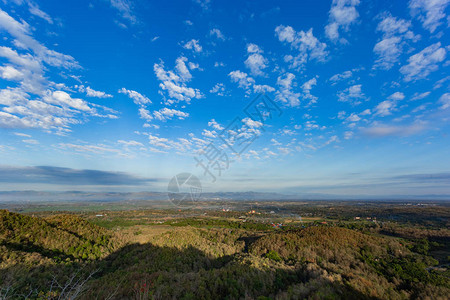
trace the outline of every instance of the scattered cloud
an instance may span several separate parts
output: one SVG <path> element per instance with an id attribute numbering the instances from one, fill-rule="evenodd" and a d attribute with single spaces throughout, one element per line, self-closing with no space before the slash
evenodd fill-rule
<path id="1" fill-rule="evenodd" d="M 450 93 L 444 93 L 439 99 L 439 103 L 442 104 L 440 108 L 442 109 L 446 109 L 450 108 Z"/>
<path id="2" fill-rule="evenodd" d="M 343 37 L 339 39 L 340 35 L 339 30 L 342 30 L 348 33 L 350 25 L 354 24 L 359 16 L 359 14 L 355 8 L 360 4 L 360 0 L 333 0 L 329 13 L 329 23 L 325 27 L 325 32 L 327 37 L 331 40 L 335 42 L 339 40 L 342 43 L 346 43 L 346 41 Z"/>
<path id="3" fill-rule="evenodd" d="M 225 87 L 223 83 L 217 83 L 210 91 L 210 93 L 216 94 L 220 96 L 224 96 L 226 93 Z"/>
<path id="4" fill-rule="evenodd" d="M 377 57 L 374 66 L 375 69 L 380 69 L 389 70 L 398 62 L 399 58 L 407 44 L 409 40 L 416 42 L 420 37 L 419 35 L 415 35 L 410 29 L 412 26 L 410 21 L 408 21 L 394 17 L 388 13 L 385 13 L 377 27 L 377 31 L 382 32 L 382 39 L 374 46 L 373 50 Z"/>
<path id="5" fill-rule="evenodd" d="M 215 37 L 220 40 L 224 41 L 226 39 L 222 32 L 218 29 L 216 28 L 212 28 L 214 29 L 211 29 L 209 33 L 211 37 L 212 36 Z"/>
<path id="6" fill-rule="evenodd" d="M 342 91 L 338 92 L 337 97 L 338 95 L 338 101 L 343 102 L 347 102 L 353 105 L 358 105 L 362 102 L 360 101 L 366 99 L 365 95 L 362 91 L 362 86 L 363 85 L 359 84 L 358 85 L 354 85 L 347 88 Z"/>
<path id="7" fill-rule="evenodd" d="M 420 92 L 413 93 L 415 94 L 411 97 L 411 101 L 420 100 L 426 98 L 431 92 L 427 91 L 429 92 L 418 93 Z"/>
<path id="8" fill-rule="evenodd" d="M 113 96 L 102 91 L 97 91 L 88 86 L 86 87 L 83 85 L 76 85 L 75 88 L 79 91 L 86 94 L 88 97 L 103 98 L 112 98 Z"/>
<path id="9" fill-rule="evenodd" d="M 165 96 L 165 102 L 169 104 L 176 103 L 182 101 L 189 103 L 193 99 L 199 99 L 203 97 L 202 93 L 198 89 L 190 88 L 185 83 L 190 81 L 192 77 L 185 64 L 187 60 L 185 57 L 179 57 L 176 61 L 175 71 L 166 71 L 163 60 L 159 63 L 154 64 L 154 71 L 157 79 L 161 81 L 159 85 L 160 89 L 160 94 Z"/>
<path id="10" fill-rule="evenodd" d="M 279 88 L 276 94 L 276 100 L 280 101 L 288 106 L 295 107 L 300 105 L 300 93 L 293 92 L 296 86 L 295 81 L 295 75 L 291 73 L 286 73 L 283 75 L 278 77 L 277 84 Z"/>
<path id="11" fill-rule="evenodd" d="M 352 71 L 348 70 L 338 74 L 333 75 L 329 80 L 333 82 L 333 84 L 334 84 L 339 81 L 350 78 L 353 74 Z"/>
<path id="12" fill-rule="evenodd" d="M 257 76 L 263 76 L 265 75 L 263 71 L 261 71 L 267 67 L 268 60 L 262 56 L 263 51 L 256 45 L 254 44 L 249 44 L 248 43 L 247 48 L 248 57 L 244 63 L 245 63 L 246 67 L 250 69 L 252 75 Z"/>
<path id="13" fill-rule="evenodd" d="M 189 114 L 178 110 L 166 108 L 164 108 L 162 109 L 153 113 L 156 120 L 165 121 L 174 117 L 178 117 L 178 119 L 182 120 L 190 116 L 189 115 Z"/>
<path id="14" fill-rule="evenodd" d="M 425 78 L 431 73 L 435 71 L 439 68 L 439 64 L 445 60 L 446 56 L 446 51 L 444 47 L 441 47 L 441 43 L 438 42 L 427 47 L 418 53 L 411 56 L 408 60 L 408 64 L 401 67 L 400 71 L 404 76 L 404 81 L 414 81 Z"/>
<path id="15" fill-rule="evenodd" d="M 137 18 L 134 13 L 133 10 L 133 4 L 131 1 L 127 0 L 109 0 L 111 7 L 117 10 L 121 17 L 127 20 L 132 24 L 138 23 L 137 22 Z"/>
<path id="16" fill-rule="evenodd" d="M 291 68 L 297 69 L 304 65 L 307 61 L 312 60 L 320 61 L 321 62 L 325 61 L 328 55 L 328 51 L 326 51 L 326 44 L 321 42 L 313 35 L 312 28 L 307 31 L 308 32 L 302 31 L 297 32 L 290 26 L 280 25 L 276 27 L 275 32 L 280 42 L 286 43 L 290 45 L 292 49 L 296 49 L 298 52 L 295 56 L 289 55 L 285 56 L 285 61 L 289 63 Z"/>
<path id="17" fill-rule="evenodd" d="M 121 88 L 118 92 L 126 95 L 133 100 L 134 103 L 140 106 L 144 106 L 152 103 L 150 99 L 147 97 L 143 95 L 138 92 L 133 90 L 129 90 L 125 88 Z"/>
<path id="18" fill-rule="evenodd" d="M 449 0 L 431 0 L 433 1 L 425 0 L 410 0 L 409 5 L 411 15 L 415 17 L 421 21 L 424 28 L 428 30 L 432 33 L 442 24 L 442 20 L 447 18 L 445 11 L 446 8 L 450 2 Z"/>
<path id="19" fill-rule="evenodd" d="M 197 40 L 193 39 L 183 44 L 183 48 L 194 51 L 194 52 L 198 53 L 202 52 L 203 48 L 202 47 L 199 43 L 199 40 Z"/>

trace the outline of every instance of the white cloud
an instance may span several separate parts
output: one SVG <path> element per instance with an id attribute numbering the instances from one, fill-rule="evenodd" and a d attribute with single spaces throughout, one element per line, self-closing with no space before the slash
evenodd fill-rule
<path id="1" fill-rule="evenodd" d="M 85 111 L 92 111 L 92 107 L 89 107 L 88 103 L 81 99 L 77 98 L 73 98 L 67 93 L 63 91 L 55 91 L 49 93 L 42 98 L 48 103 L 50 103 L 66 107 L 70 107 L 78 110 Z"/>
<path id="2" fill-rule="evenodd" d="M 340 29 L 347 32 L 351 24 L 355 23 L 359 15 L 356 9 L 360 2 L 359 0 L 333 0 L 332 3 L 329 14 L 329 24 L 325 26 L 325 32 L 328 38 L 333 41 L 337 41 L 340 35 L 339 32 Z M 346 42 L 346 40 L 341 38 L 341 42 Z"/>
<path id="3" fill-rule="evenodd" d="M 255 76 L 263 76 L 265 72 L 261 71 L 267 67 L 268 60 L 267 59 L 263 57 L 261 53 L 263 52 L 257 45 L 253 44 L 248 44 L 247 47 L 247 51 L 249 55 L 245 62 L 246 67 L 250 69 L 251 73 Z"/>
<path id="4" fill-rule="evenodd" d="M 394 93 L 388 97 L 388 99 L 393 100 L 403 100 L 405 97 L 403 93 L 401 92 L 396 92 Z"/>
<path id="5" fill-rule="evenodd" d="M 391 115 L 393 110 L 395 110 L 396 106 L 396 101 L 386 100 L 384 101 L 383 101 L 376 106 L 374 110 L 374 115 L 378 115 L 383 117 L 389 115 Z"/>
<path id="6" fill-rule="evenodd" d="M 40 143 L 36 140 L 32 139 L 25 139 L 21 141 L 28 144 L 36 145 Z"/>
<path id="7" fill-rule="evenodd" d="M 175 68 L 181 79 L 181 81 L 188 81 L 192 79 L 192 76 L 187 67 L 185 63 L 189 60 L 185 57 L 181 56 L 182 57 L 177 58 L 175 64 L 176 62 Z"/>
<path id="8" fill-rule="evenodd" d="M 428 30 L 432 33 L 442 24 L 442 19 L 445 20 L 446 16 L 445 10 L 450 2 L 449 0 L 411 0 L 409 4 L 410 11 L 412 15 L 419 19 L 422 23 L 423 27 Z"/>
<path id="9" fill-rule="evenodd" d="M 436 71 L 439 67 L 438 64 L 445 60 L 446 56 L 446 51 L 444 47 L 441 47 L 441 42 L 436 43 L 431 45 L 424 49 L 420 52 L 411 56 L 408 60 L 408 65 L 405 65 L 400 68 L 400 72 L 404 75 L 404 81 L 414 81 L 425 78 L 432 72 Z"/>
<path id="10" fill-rule="evenodd" d="M 129 21 L 133 24 L 137 22 L 137 18 L 134 14 L 133 9 L 132 2 L 128 0 L 110 0 L 110 6 L 117 10 L 121 16 L 123 18 Z"/>
<path id="11" fill-rule="evenodd" d="M 15 44 L 21 48 L 33 51 L 38 59 L 46 63 L 51 66 L 58 67 L 62 67 L 67 69 L 76 68 L 80 68 L 80 66 L 76 60 L 72 57 L 49 49 L 37 41 L 31 36 L 30 27 L 25 21 L 19 22 L 14 19 L 0 8 L 0 27 L 16 39 Z"/>
<path id="12" fill-rule="evenodd" d="M 165 121 L 174 117 L 178 117 L 178 119 L 182 120 L 190 116 L 189 115 L 189 114 L 178 110 L 166 108 L 164 108 L 157 111 L 156 110 L 153 114 L 156 120 Z"/>
<path id="13" fill-rule="evenodd" d="M 346 121 L 351 122 L 357 122 L 361 120 L 361 119 L 357 114 L 353 113 L 348 117 L 347 116 Z"/>
<path id="14" fill-rule="evenodd" d="M 276 94 L 276 100 L 277 100 L 289 106 L 294 107 L 300 105 L 300 93 L 296 93 L 292 90 L 295 88 L 295 75 L 291 73 L 286 73 L 283 75 L 278 77 L 277 80 L 277 84 L 279 87 L 279 89 Z"/>
<path id="15" fill-rule="evenodd" d="M 223 34 L 219 29 L 215 28 L 214 28 L 212 29 L 211 29 L 209 34 L 211 35 L 209 36 L 214 36 L 218 39 L 221 40 L 225 40 L 225 36 Z"/>
<path id="16" fill-rule="evenodd" d="M 6 65 L 8 66 L 0 66 L 0 77 L 6 80 L 11 80 L 16 81 L 24 78 L 25 74 L 14 67 Z"/>
<path id="17" fill-rule="evenodd" d="M 144 106 L 152 103 L 150 99 L 140 93 L 133 90 L 129 90 L 124 88 L 121 88 L 118 92 L 126 95 L 133 100 L 134 103 L 140 106 Z"/>
<path id="18" fill-rule="evenodd" d="M 31 138 L 31 135 L 26 134 L 22 133 L 14 132 L 16 133 L 12 133 L 17 136 Z"/>
<path id="19" fill-rule="evenodd" d="M 347 79 L 351 77 L 353 73 L 349 70 L 350 71 L 345 71 L 342 73 L 336 74 L 332 76 L 329 80 L 335 83 L 344 79 Z"/>
<path id="20" fill-rule="evenodd" d="M 171 104 L 178 102 L 183 101 L 190 103 L 191 99 L 198 99 L 204 97 L 198 89 L 191 88 L 186 85 L 186 82 L 190 81 L 192 77 L 187 68 L 185 64 L 187 60 L 184 56 L 177 59 L 175 69 L 176 73 L 173 71 L 166 71 L 164 67 L 164 62 L 161 61 L 159 64 L 154 64 L 154 71 L 157 79 L 161 81 L 159 86 L 161 89 L 160 94 L 164 95 L 165 90 L 169 99 L 165 99 L 166 103 Z"/>
<path id="21" fill-rule="evenodd" d="M 414 93 L 414 94 L 411 99 L 411 101 L 419 100 L 427 97 L 431 92 L 427 91 L 429 92 L 417 93 L 419 92 Z"/>
<path id="22" fill-rule="evenodd" d="M 212 121 L 208 122 L 208 126 L 209 126 L 215 129 L 215 130 L 219 130 L 219 131 L 224 129 L 224 127 L 220 125 L 220 124 L 215 121 L 215 119 L 211 119 L 211 120 Z"/>
<path id="23" fill-rule="evenodd" d="M 8 81 L 18 82 L 11 87 L 9 82 L 5 82 L 6 87 L 0 90 L 0 102 L 3 106 L 0 112 L 0 127 L 15 128 L 38 128 L 57 134 L 68 134 L 71 125 L 84 123 L 89 115 L 104 118 L 117 118 L 114 111 L 106 107 L 87 102 L 82 99 L 74 98 L 67 92 L 60 89 L 71 91 L 62 83 L 56 83 L 49 80 L 48 72 L 50 67 L 69 70 L 81 68 L 79 64 L 73 57 L 51 50 L 33 38 L 31 28 L 25 21 L 17 21 L 4 11 L 0 9 L 0 29 L 4 34 L 6 39 L 10 36 L 14 46 L 20 50 L 19 54 L 17 50 L 0 45 L 0 56 L 6 60 L 0 68 L 0 77 Z M 98 112 L 102 110 L 106 111 L 106 115 Z"/>
<path id="24" fill-rule="evenodd" d="M 28 1 L 29 9 L 30 13 L 41 18 L 46 21 L 50 24 L 53 24 L 53 21 L 51 17 L 46 13 L 40 9 L 38 5 L 30 1 Z"/>
<path id="25" fill-rule="evenodd" d="M 223 83 L 217 83 L 210 91 L 210 93 L 216 94 L 220 96 L 224 96 L 225 94 L 225 87 Z"/>
<path id="26" fill-rule="evenodd" d="M 276 89 L 272 87 L 267 85 L 256 85 L 256 83 L 253 87 L 255 93 L 259 93 L 274 92 L 275 90 Z"/>
<path id="27" fill-rule="evenodd" d="M 127 141 L 121 140 L 116 141 L 120 144 L 122 144 L 126 146 L 137 146 L 142 147 L 145 146 L 141 143 L 134 140 Z"/>
<path id="28" fill-rule="evenodd" d="M 193 50 L 193 51 L 198 53 L 202 52 L 202 47 L 199 43 L 199 40 L 192 39 L 184 44 L 183 47 L 184 48 L 189 50 Z"/>
<path id="29" fill-rule="evenodd" d="M 306 82 L 301 86 L 303 91 L 302 95 L 304 99 L 305 99 L 309 100 L 309 104 L 311 104 L 316 103 L 318 98 L 315 96 L 311 94 L 311 89 L 317 84 L 317 80 L 316 77 L 314 77 Z"/>
<path id="30" fill-rule="evenodd" d="M 151 115 L 150 111 L 144 108 L 145 107 L 140 107 L 139 110 L 139 114 L 141 118 L 149 122 L 149 121 L 153 120 L 153 116 Z"/>
<path id="31" fill-rule="evenodd" d="M 312 28 L 305 32 L 303 31 L 297 32 L 290 26 L 278 25 L 275 30 L 276 35 L 281 42 L 285 42 L 290 44 L 291 48 L 298 50 L 298 54 L 294 56 L 286 56 L 285 61 L 290 63 L 290 67 L 296 69 L 297 69 L 304 65 L 308 60 L 325 61 L 328 55 L 328 51 L 326 51 L 326 44 L 321 42 L 313 35 Z"/>
<path id="32" fill-rule="evenodd" d="M 440 108 L 442 109 L 446 109 L 450 108 L 450 93 L 446 93 L 444 94 L 440 97 L 439 102 L 440 103 L 442 104 Z"/>
<path id="33" fill-rule="evenodd" d="M 102 91 L 97 91 L 88 86 L 89 87 L 85 87 L 84 85 L 76 85 L 75 88 L 77 88 L 80 92 L 87 93 L 85 94 L 89 97 L 104 98 L 109 98 L 113 97 L 113 96 Z"/>
<path id="34" fill-rule="evenodd" d="M 385 14 L 377 27 L 377 30 L 383 33 L 382 39 L 374 46 L 373 51 L 378 57 L 373 67 L 376 68 L 387 70 L 391 69 L 398 61 L 406 45 L 408 40 L 417 41 L 420 37 L 409 30 L 412 26 L 410 21 L 408 21 L 394 17 L 389 14 Z"/>
<path id="35" fill-rule="evenodd" d="M 237 70 L 229 73 L 228 75 L 231 79 L 233 83 L 234 82 L 238 83 L 239 87 L 247 89 L 253 84 L 255 83 L 255 80 L 253 78 L 249 77 L 247 73 Z"/>
<path id="36" fill-rule="evenodd" d="M 342 102 L 348 102 L 354 105 L 356 105 L 360 104 L 362 99 L 366 99 L 366 97 L 362 91 L 362 86 L 363 85 L 359 84 L 358 85 L 354 85 L 349 87 L 342 91 L 338 92 L 338 100 Z"/>
<path id="37" fill-rule="evenodd" d="M 217 136 L 217 134 L 214 130 L 212 131 L 205 129 L 204 129 L 202 133 L 203 136 L 210 138 L 216 138 Z"/>

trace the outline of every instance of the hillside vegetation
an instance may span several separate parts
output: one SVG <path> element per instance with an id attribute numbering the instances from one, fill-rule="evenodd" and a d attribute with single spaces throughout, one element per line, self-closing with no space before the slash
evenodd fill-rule
<path id="1" fill-rule="evenodd" d="M 0 215 L 0 299 L 58 299 L 291 299 L 447 299 L 450 292 L 448 274 L 432 267 L 439 263 L 413 241 L 366 231 L 333 226 L 314 225 L 284 230 L 269 230 L 256 224 L 243 227 L 221 221 L 214 226 L 214 221 L 204 222 L 205 226 L 189 226 L 191 222 L 156 225 L 138 225 L 125 228 L 105 229 L 72 214 L 56 215 L 41 218 L 13 213 L 3 210 Z"/>

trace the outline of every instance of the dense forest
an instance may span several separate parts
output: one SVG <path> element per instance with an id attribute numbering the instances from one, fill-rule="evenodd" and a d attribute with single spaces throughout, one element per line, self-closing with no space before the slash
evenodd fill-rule
<path id="1" fill-rule="evenodd" d="M 107 226 L 105 221 L 97 221 L 72 214 L 52 214 L 35 216 L 0 210 L 0 299 L 260 299 L 448 299 L 450 284 L 448 268 L 441 267 L 443 261 L 448 264 L 448 257 L 440 262 L 431 256 L 432 251 L 445 252 L 450 235 L 448 230 L 398 226 L 392 223 L 384 225 L 373 223 L 315 222 L 305 223 L 300 226 L 286 226 L 275 229 L 268 224 L 249 219 L 244 221 L 233 218 L 218 217 L 186 218 L 148 224 L 124 221 L 122 225 Z"/>

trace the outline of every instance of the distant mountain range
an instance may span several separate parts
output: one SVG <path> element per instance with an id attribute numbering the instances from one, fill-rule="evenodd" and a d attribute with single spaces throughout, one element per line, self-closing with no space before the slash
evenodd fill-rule
<path id="1" fill-rule="evenodd" d="M 23 203 L 52 202 L 109 202 L 132 201 L 167 201 L 168 197 L 166 192 L 91 192 L 75 191 L 55 192 L 33 191 L 0 191 L 0 204 L 21 202 Z M 268 200 L 272 201 L 281 200 L 290 200 L 294 201 L 303 200 L 401 200 L 410 200 L 414 199 L 421 200 L 450 200 L 450 196 L 442 195 L 406 196 L 385 196 L 383 197 L 354 195 L 350 197 L 327 194 L 319 194 L 307 193 L 291 195 L 271 192 L 259 192 L 250 191 L 246 192 L 211 192 L 201 194 L 198 200 L 203 201 L 226 200 L 232 200 L 236 201 L 243 200 Z"/>

